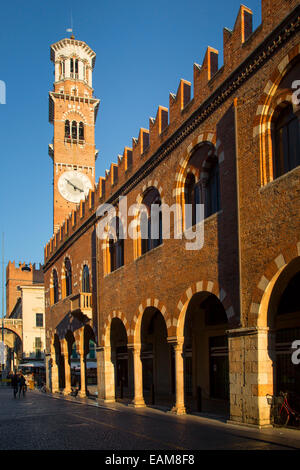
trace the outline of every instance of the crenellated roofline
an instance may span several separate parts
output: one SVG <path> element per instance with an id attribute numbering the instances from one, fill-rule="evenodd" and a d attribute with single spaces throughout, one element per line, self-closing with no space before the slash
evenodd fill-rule
<path id="1" fill-rule="evenodd" d="M 105 177 L 100 177 L 94 191 L 90 191 L 89 195 L 78 206 L 63 223 L 45 247 L 45 272 L 52 263 L 54 258 L 79 236 L 79 231 L 85 231 L 95 223 L 97 206 L 104 203 L 116 204 L 119 196 L 127 194 L 149 174 L 204 121 L 225 102 L 279 50 L 283 47 L 288 40 L 300 30 L 300 6 L 296 7 L 271 30 L 264 30 L 263 25 L 259 26 L 256 31 L 252 31 L 252 25 L 251 10 L 241 5 L 233 32 L 224 28 L 224 65 L 218 70 L 218 51 L 208 46 L 202 65 L 194 64 L 194 96 L 191 100 L 191 83 L 185 80 L 181 80 L 176 94 L 170 93 L 169 98 L 169 109 L 161 106 L 158 107 L 156 118 L 149 118 L 149 129 L 140 128 L 139 138 L 132 138 L 132 147 L 125 147 L 123 154 L 118 156 L 118 164 L 112 163 L 109 170 L 105 171 Z M 231 53 L 232 62 L 237 65 L 232 67 L 229 53 L 232 49 L 232 41 L 240 44 L 240 48 Z M 260 43 L 253 48 L 251 40 L 261 34 Z M 262 0 L 263 8 L 268 0 Z M 127 175 L 127 169 L 133 170 Z"/>

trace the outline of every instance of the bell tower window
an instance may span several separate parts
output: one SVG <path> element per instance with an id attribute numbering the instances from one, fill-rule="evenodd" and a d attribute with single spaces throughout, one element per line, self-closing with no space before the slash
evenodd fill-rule
<path id="1" fill-rule="evenodd" d="M 72 121 L 72 139 L 77 140 L 77 123 L 76 121 Z"/>
<path id="2" fill-rule="evenodd" d="M 72 57 L 70 60 L 70 69 L 71 77 L 73 76 L 74 70 L 74 60 Z"/>
<path id="3" fill-rule="evenodd" d="M 70 138 L 70 124 L 69 120 L 66 120 L 65 123 L 65 138 Z"/>
<path id="4" fill-rule="evenodd" d="M 79 140 L 84 140 L 84 126 L 83 122 L 80 122 L 79 125 Z"/>

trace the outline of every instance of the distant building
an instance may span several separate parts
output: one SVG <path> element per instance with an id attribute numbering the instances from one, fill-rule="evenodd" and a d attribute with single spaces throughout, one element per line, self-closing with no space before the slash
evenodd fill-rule
<path id="1" fill-rule="evenodd" d="M 7 307 L 6 316 L 4 320 L 4 328 L 5 343 L 7 347 L 7 358 L 8 364 L 11 369 L 21 362 L 36 361 L 44 361 L 45 339 L 45 312 L 44 293 L 43 274 L 42 267 L 36 268 L 36 266 L 31 264 L 27 265 L 21 263 L 17 266 L 13 263 L 9 262 L 6 271 L 6 303 Z"/>

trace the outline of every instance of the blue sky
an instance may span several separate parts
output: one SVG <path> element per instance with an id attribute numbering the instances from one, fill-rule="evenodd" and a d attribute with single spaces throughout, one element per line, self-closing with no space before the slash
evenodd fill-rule
<path id="1" fill-rule="evenodd" d="M 96 145 L 99 155 L 96 165 L 96 179 L 104 174 L 111 162 L 117 162 L 117 154 L 122 154 L 125 146 L 131 146 L 132 137 L 138 137 L 140 127 L 148 127 L 150 116 L 155 117 L 158 105 L 169 107 L 169 92 L 176 93 L 180 78 L 193 82 L 193 63 L 202 63 L 207 45 L 217 48 L 219 52 L 219 65 L 222 66 L 223 46 L 223 27 L 233 28 L 240 4 L 238 0 L 185 1 L 171 0 L 134 1 L 58 0 L 3 1 L 1 6 L 0 51 L 0 79 L 6 83 L 6 105 L 0 105 L 1 213 L 0 236 L 4 232 L 5 250 L 5 266 L 8 260 L 43 263 L 43 247 L 52 236 L 52 161 L 48 155 L 48 146 L 53 136 L 53 127 L 48 121 L 48 91 L 52 89 L 53 79 L 53 65 L 50 59 L 50 44 L 70 35 L 65 30 L 70 27 L 72 14 L 75 37 L 86 42 L 97 54 L 93 79 L 94 95 L 101 100 L 96 126 Z M 261 23 L 261 0 L 247 0 L 246 5 L 254 12 L 254 29 Z"/>

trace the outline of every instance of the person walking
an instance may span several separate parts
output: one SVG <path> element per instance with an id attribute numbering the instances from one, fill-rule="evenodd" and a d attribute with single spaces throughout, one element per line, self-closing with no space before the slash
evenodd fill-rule
<path id="1" fill-rule="evenodd" d="M 18 390 L 18 377 L 16 373 L 13 373 L 11 377 L 11 385 L 13 389 L 14 398 L 16 398 L 16 397 Z"/>
<path id="2" fill-rule="evenodd" d="M 22 372 L 20 372 L 19 377 L 19 399 L 22 391 L 23 393 L 23 397 L 25 396 L 26 386 L 26 381 L 24 376 Z"/>

